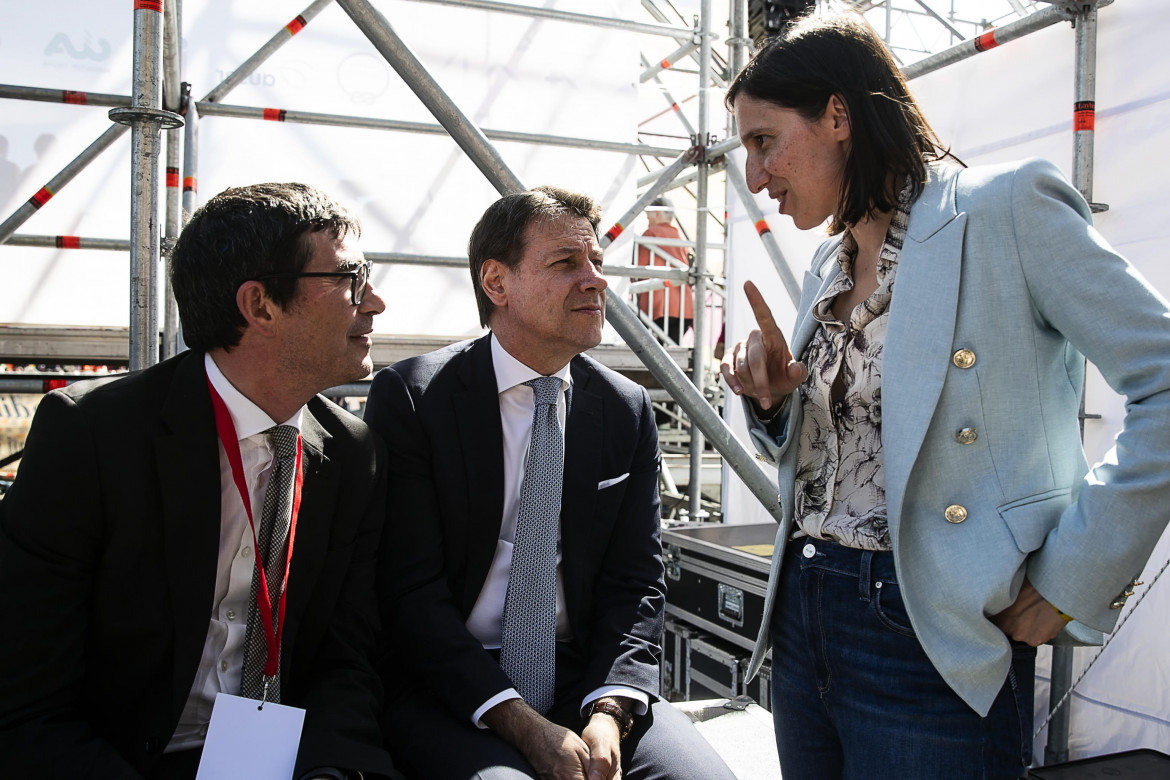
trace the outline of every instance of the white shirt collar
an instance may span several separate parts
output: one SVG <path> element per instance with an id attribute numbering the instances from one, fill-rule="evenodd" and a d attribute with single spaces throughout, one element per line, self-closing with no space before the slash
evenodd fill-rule
<path id="1" fill-rule="evenodd" d="M 490 336 L 494 371 L 496 377 L 498 393 L 502 393 L 525 382 L 542 376 L 507 352 L 492 332 Z M 562 379 L 562 389 L 572 385 L 570 364 L 566 363 L 561 369 L 550 375 Z"/>
<path id="2" fill-rule="evenodd" d="M 209 353 L 205 353 L 205 369 L 209 380 L 224 402 L 229 412 L 239 440 L 264 432 L 278 423 L 274 421 L 259 407 L 233 386 L 223 374 Z M 302 415 L 306 407 L 302 406 L 287 420 L 281 424 L 290 425 L 301 431 Z"/>

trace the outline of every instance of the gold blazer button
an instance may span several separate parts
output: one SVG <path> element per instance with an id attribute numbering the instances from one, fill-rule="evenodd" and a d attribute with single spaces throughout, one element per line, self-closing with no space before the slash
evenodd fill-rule
<path id="1" fill-rule="evenodd" d="M 974 443 L 977 439 L 978 435 L 974 428 L 966 427 L 957 432 L 956 439 L 960 444 L 967 445 Z"/>
<path id="2" fill-rule="evenodd" d="M 962 369 L 967 369 L 971 367 L 975 364 L 976 360 L 975 354 L 972 350 L 964 348 L 955 352 L 953 356 L 953 361 L 954 365 Z"/>
<path id="3" fill-rule="evenodd" d="M 945 519 L 952 524 L 958 524 L 964 522 L 967 518 L 967 510 L 961 505 L 954 504 L 947 507 L 944 513 Z"/>

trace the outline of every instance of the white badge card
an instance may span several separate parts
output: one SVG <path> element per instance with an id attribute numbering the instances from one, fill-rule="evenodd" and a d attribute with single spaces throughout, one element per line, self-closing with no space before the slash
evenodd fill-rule
<path id="1" fill-rule="evenodd" d="M 258 700 L 221 693 L 216 697 L 196 780 L 215 780 L 228 777 L 245 777 L 251 780 L 290 780 L 293 775 L 305 713 L 304 709 L 270 703 L 261 704 Z"/>

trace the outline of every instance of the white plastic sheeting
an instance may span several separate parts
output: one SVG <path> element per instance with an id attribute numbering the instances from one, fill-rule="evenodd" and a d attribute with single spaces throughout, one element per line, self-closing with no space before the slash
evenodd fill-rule
<path id="1" fill-rule="evenodd" d="M 637 141 L 639 35 L 621 30 L 400 0 L 376 3 L 396 31 L 466 115 L 482 128 L 631 143 Z M 201 119 L 198 188 L 201 202 L 229 186 L 265 181 L 302 181 L 318 186 L 352 208 L 363 222 L 363 249 L 463 257 L 470 228 L 498 194 L 452 140 L 444 136 L 305 125 L 207 116 Z M 224 97 L 221 103 L 438 123 L 335 3 L 325 9 L 242 84 Z M 127 95 L 130 89 L 133 19 L 131 5 L 64 0 L 51 3 L 6 4 L 0 43 L 0 83 Z M 0 247 L 0 322 L 31 324 L 126 325 L 128 320 L 128 256 L 123 253 Z M 110 125 L 103 108 L 0 99 L 0 215 L 7 217 Z M 272 0 L 263 3 L 183 0 L 183 76 L 199 100 L 307 6 L 310 0 Z M 389 307 L 376 322 L 377 333 L 460 336 L 481 332 L 466 270 L 397 265 L 376 267 L 373 278 Z M 22 234 L 127 238 L 129 230 L 129 137 L 129 132 L 18 230 Z M 634 201 L 635 157 L 627 154 L 501 142 L 496 145 L 506 163 L 525 185 L 554 184 L 590 193 L 615 217 Z M 578 13 L 629 19 L 644 19 L 636 0 L 532 0 L 527 4 Z"/>
<path id="2" fill-rule="evenodd" d="M 1170 294 L 1170 266 L 1166 262 L 1170 226 L 1165 188 L 1170 152 L 1170 89 L 1164 75 L 1170 64 L 1165 6 L 1161 0 L 1119 0 L 1099 11 L 1094 201 L 1110 204 L 1109 211 L 1095 216 L 1096 227 L 1164 294 Z M 1071 177 L 1074 31 L 1063 23 L 910 82 L 939 137 L 970 165 L 1038 156 L 1049 159 Z M 1072 760 L 1141 747 L 1170 751 L 1170 575 L 1150 588 L 1154 575 L 1170 556 L 1170 534 L 1155 551 L 1137 593 L 1149 595 L 1072 694 L 1070 747 Z M 796 314 L 739 203 L 731 202 L 728 341 L 744 336 L 755 324 L 742 292 L 742 282 L 750 278 L 760 286 L 782 326 L 789 330 Z M 1110 447 L 1124 416 L 1124 399 L 1116 395 L 1090 366 L 1086 395 L 1087 412 L 1101 414 L 1103 419 L 1087 421 L 1085 443 L 1090 462 L 1100 459 Z M 823 233 L 795 231 L 789 219 L 777 216 L 775 204 L 763 196 L 757 198 L 799 282 Z M 736 522 L 765 522 L 768 517 L 732 474 L 724 487 L 726 518 Z M 1048 651 L 1042 650 L 1038 672 L 1036 725 L 1043 722 L 1048 702 Z M 1074 681 L 1098 650 L 1082 648 L 1074 656 Z M 728 403 L 728 418 L 738 431 L 744 431 L 740 403 Z M 1046 730 L 1036 739 L 1036 758 L 1042 762 Z M 735 163 L 742 170 L 742 150 Z"/>

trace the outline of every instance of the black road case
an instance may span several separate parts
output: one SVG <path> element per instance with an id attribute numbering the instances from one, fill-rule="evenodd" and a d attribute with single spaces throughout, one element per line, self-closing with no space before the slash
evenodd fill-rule
<path id="1" fill-rule="evenodd" d="M 774 523 L 746 525 L 697 524 L 664 530 L 662 538 L 667 587 L 666 615 L 678 622 L 697 628 L 714 637 L 751 653 L 762 619 L 764 597 L 776 528 Z"/>

